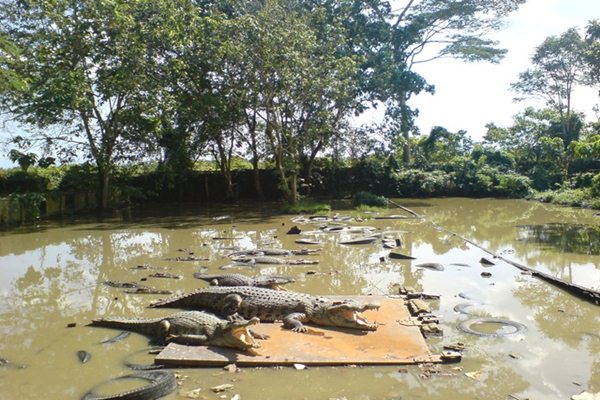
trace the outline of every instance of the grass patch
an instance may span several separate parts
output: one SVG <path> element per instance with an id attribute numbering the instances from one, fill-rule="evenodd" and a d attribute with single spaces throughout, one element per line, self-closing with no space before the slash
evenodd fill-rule
<path id="1" fill-rule="evenodd" d="M 357 206 L 365 205 L 375 207 L 383 207 L 387 205 L 387 201 L 385 197 L 376 195 L 370 192 L 360 191 L 355 194 L 353 198 L 353 203 Z"/>
<path id="2" fill-rule="evenodd" d="M 357 206 L 351 213 L 351 216 L 355 218 L 363 218 L 361 219 L 373 217 L 373 215 L 378 215 L 387 212 L 388 208 L 386 207 L 363 205 L 365 204 Z"/>
<path id="3" fill-rule="evenodd" d="M 600 200 L 596 197 L 592 196 L 590 189 L 562 189 L 562 190 L 538 192 L 532 194 L 529 198 L 533 200 L 560 205 L 584 207 L 596 209 L 600 209 Z"/>
<path id="4" fill-rule="evenodd" d="M 286 205 L 283 210 L 285 213 L 294 214 L 304 213 L 305 214 L 327 213 L 331 212 L 331 207 L 329 204 L 306 201 L 296 203 L 295 205 Z"/>

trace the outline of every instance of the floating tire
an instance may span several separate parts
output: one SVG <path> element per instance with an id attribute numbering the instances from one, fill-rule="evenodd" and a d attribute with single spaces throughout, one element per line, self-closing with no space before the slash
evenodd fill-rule
<path id="1" fill-rule="evenodd" d="M 125 392 L 119 393 L 112 395 L 99 395 L 94 393 L 94 389 L 104 384 L 98 385 L 83 396 L 81 400 L 154 400 L 166 396 L 175 390 L 177 386 L 175 375 L 170 371 L 161 370 L 157 371 L 143 371 L 111 379 L 111 381 L 126 379 L 141 379 L 151 382 L 148 385 Z"/>
<path id="2" fill-rule="evenodd" d="M 459 324 L 457 328 L 461 331 L 467 333 L 479 336 L 492 337 L 497 337 L 517 334 L 526 331 L 527 329 L 525 325 L 518 322 L 513 321 L 505 319 L 495 318 L 474 318 L 463 321 Z M 495 332 L 491 333 L 483 332 L 473 329 L 472 326 L 478 324 L 497 324 L 507 326 L 514 328 L 514 331 L 506 332 Z"/>

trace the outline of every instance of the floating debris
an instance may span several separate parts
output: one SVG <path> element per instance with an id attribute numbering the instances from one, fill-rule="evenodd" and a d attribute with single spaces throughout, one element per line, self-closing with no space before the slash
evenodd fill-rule
<path id="1" fill-rule="evenodd" d="M 295 243 L 299 244 L 314 245 L 319 245 L 323 243 L 324 242 L 318 241 L 320 240 L 306 238 L 303 238 L 295 240 Z"/>
<path id="2" fill-rule="evenodd" d="M 410 256 L 395 252 L 390 252 L 388 256 L 389 258 L 394 259 L 413 260 L 417 258 Z"/>
<path id="3" fill-rule="evenodd" d="M 226 371 L 231 373 L 238 372 L 240 371 L 236 364 L 229 364 L 222 368 Z"/>
<path id="4" fill-rule="evenodd" d="M 86 363 L 91 359 L 91 354 L 88 352 L 84 350 L 80 350 L 77 352 L 77 356 L 81 363 L 85 364 Z"/>
<path id="5" fill-rule="evenodd" d="M 125 290 L 124 293 L 129 294 L 165 294 L 169 295 L 174 293 L 172 292 L 174 291 L 162 289 L 158 289 L 153 287 L 141 285 L 137 287 L 137 288 Z"/>
<path id="6" fill-rule="evenodd" d="M 374 242 L 378 239 L 375 237 L 360 237 L 362 238 L 358 238 L 340 241 L 340 244 L 347 245 L 356 245 L 369 244 Z"/>
<path id="7" fill-rule="evenodd" d="M 415 265 L 415 267 L 420 268 L 424 268 L 437 271 L 443 271 L 444 269 L 443 265 L 439 263 L 423 263 Z"/>
<path id="8" fill-rule="evenodd" d="M 290 234 L 300 234 L 301 232 L 301 231 L 297 226 L 293 226 L 285 233 Z"/>
<path id="9" fill-rule="evenodd" d="M 379 220 L 400 219 L 410 219 L 415 217 L 411 217 L 400 215 L 387 215 L 385 216 L 375 216 L 374 219 Z"/>
<path id="10" fill-rule="evenodd" d="M 188 255 L 190 256 L 180 257 L 182 256 L 166 258 L 165 260 L 168 261 L 181 261 L 185 262 L 192 261 L 208 261 L 209 259 L 204 257 L 200 257 L 192 255 Z"/>
<path id="11" fill-rule="evenodd" d="M 232 384 L 224 384 L 220 385 L 210 388 L 213 392 L 217 393 L 225 391 L 226 390 L 231 389 L 235 386 Z"/>
<path id="12" fill-rule="evenodd" d="M 152 268 L 147 264 L 142 264 L 129 268 L 131 269 L 142 270 L 146 270 Z"/>
<path id="13" fill-rule="evenodd" d="M 494 265 L 496 264 L 491 261 L 483 257 L 479 260 L 479 264 L 480 263 L 484 265 Z"/>
<path id="14" fill-rule="evenodd" d="M 183 279 L 183 276 L 169 273 L 163 272 L 159 272 L 149 275 L 149 277 L 156 278 L 176 279 Z"/>
<path id="15" fill-rule="evenodd" d="M 107 286 L 117 288 L 136 288 L 140 285 L 139 284 L 135 282 L 126 282 L 112 281 L 108 280 L 110 281 L 104 281 L 103 283 Z"/>
<path id="16" fill-rule="evenodd" d="M 201 388 L 195 388 L 197 389 L 189 390 L 185 391 L 183 390 L 179 392 L 180 397 L 183 397 L 191 399 L 198 399 L 202 398 Z"/>

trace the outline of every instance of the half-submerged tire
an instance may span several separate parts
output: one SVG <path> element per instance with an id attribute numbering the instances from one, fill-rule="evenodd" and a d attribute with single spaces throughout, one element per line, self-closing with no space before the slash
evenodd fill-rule
<path id="1" fill-rule="evenodd" d="M 511 335 L 526 331 L 527 329 L 525 325 L 518 322 L 513 321 L 505 319 L 495 318 L 473 318 L 461 322 L 458 326 L 458 329 L 463 332 L 479 336 L 492 337 L 497 337 Z M 513 327 L 515 331 L 507 332 L 494 332 L 490 333 L 478 331 L 471 327 L 476 324 L 496 324 Z"/>
<path id="2" fill-rule="evenodd" d="M 125 392 L 105 396 L 95 394 L 93 389 L 86 393 L 81 400 L 155 400 L 165 396 L 174 391 L 177 386 L 175 375 L 171 371 L 161 370 L 156 371 L 143 371 L 115 378 L 110 381 L 126 379 L 140 379 L 150 381 L 148 385 Z"/>

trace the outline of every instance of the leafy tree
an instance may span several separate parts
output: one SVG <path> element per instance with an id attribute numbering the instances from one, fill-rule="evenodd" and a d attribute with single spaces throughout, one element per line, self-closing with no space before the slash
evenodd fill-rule
<path id="1" fill-rule="evenodd" d="M 8 40 L 5 36 L 0 34 L 0 92 L 9 89 L 17 90 L 26 88 L 27 86 L 25 81 L 19 78 L 17 72 L 12 68 L 12 64 L 18 59 L 20 52 L 17 47 Z"/>
<path id="2" fill-rule="evenodd" d="M 34 165 L 38 157 L 36 153 L 24 153 L 16 149 L 12 149 L 9 153 L 9 159 L 13 162 L 17 162 L 22 170 L 25 171 L 32 165 Z"/>
<path id="3" fill-rule="evenodd" d="M 83 151 L 86 156 L 94 161 L 98 169 L 98 185 L 99 207 L 107 207 L 109 199 L 109 184 L 115 163 L 140 154 L 135 152 L 157 125 L 151 107 L 157 105 L 148 84 L 155 82 L 149 79 L 147 72 L 156 61 L 153 57 L 153 35 L 171 29 L 161 24 L 176 6 L 171 1 L 80 0 L 76 1 L 58 0 L 51 2 L 31 2 L 9 1 L 2 3 L 0 17 L 4 22 L 1 29 L 23 52 L 14 69 L 29 83 L 27 91 L 10 91 L 2 97 L 2 104 L 12 112 L 18 120 L 41 128 L 38 138 L 44 142 Z"/>
<path id="4" fill-rule="evenodd" d="M 244 60 L 248 72 L 252 74 L 247 81 L 248 105 L 246 118 L 258 118 L 264 127 L 264 138 L 280 179 L 280 188 L 289 202 L 293 204 L 298 200 L 298 184 L 303 158 L 314 159 L 355 103 L 354 90 L 356 71 L 354 56 L 336 53 L 336 47 L 345 40 L 339 26 L 332 25 L 327 35 L 320 35 L 318 31 L 320 14 L 314 15 L 307 13 L 304 4 L 279 1 L 269 1 L 253 15 L 247 17 L 253 28 L 249 30 L 243 42 L 247 49 L 248 58 Z M 252 121 L 250 127 L 257 127 Z"/>
<path id="5" fill-rule="evenodd" d="M 596 85 L 600 85 L 600 20 L 591 20 L 586 28 L 585 45 L 586 45 L 584 57 L 589 69 L 589 73 L 591 82 Z"/>
<path id="6" fill-rule="evenodd" d="M 403 150 L 403 161 L 406 166 L 411 159 L 409 133 L 414 130 L 414 119 L 418 112 L 407 105 L 412 95 L 425 91 L 433 92 L 434 87 L 426 82 L 424 78 L 414 72 L 414 65 L 448 57 L 461 59 L 469 62 L 476 61 L 499 62 L 507 51 L 498 48 L 496 42 L 485 37 L 489 32 L 499 29 L 502 25 L 501 19 L 518 8 L 525 0 L 498 0 L 494 1 L 468 0 L 458 2 L 447 0 L 425 0 L 419 1 L 409 0 L 397 9 L 385 8 L 386 14 L 380 8 L 373 13 L 379 17 L 379 23 L 387 22 L 386 29 L 380 29 L 378 52 L 370 60 L 369 67 L 373 69 L 371 89 L 377 94 L 376 98 L 386 103 L 386 115 L 391 123 L 390 130 L 392 137 L 401 137 L 400 143 Z"/>
<path id="7" fill-rule="evenodd" d="M 571 28 L 559 36 L 550 36 L 536 49 L 532 59 L 533 67 L 519 74 L 519 80 L 511 85 L 511 89 L 522 96 L 515 99 L 519 101 L 529 97 L 541 98 L 546 101 L 546 105 L 559 114 L 563 138 L 575 136 L 574 132 L 577 128 L 574 124 L 572 105 L 572 96 L 575 85 L 584 84 L 589 81 L 585 73 L 584 58 L 585 43 L 575 28 Z"/>
<path id="8" fill-rule="evenodd" d="M 513 125 L 507 128 L 498 127 L 493 124 L 488 124 L 488 130 L 484 138 L 485 147 L 510 154 L 515 159 L 517 171 L 532 178 L 534 186 L 539 189 L 545 189 L 554 183 L 565 182 L 572 155 L 569 144 L 578 138 L 583 126 L 583 118 L 580 114 L 572 113 L 571 115 L 573 128 L 569 136 L 564 136 L 562 120 L 559 113 L 551 109 L 536 110 L 531 107 L 513 117 Z"/>
<path id="9" fill-rule="evenodd" d="M 432 128 L 429 135 L 419 140 L 418 144 L 421 148 L 423 153 L 424 162 L 427 164 L 443 163 L 451 161 L 454 158 L 466 155 L 469 153 L 472 147 L 472 141 L 464 130 L 453 133 L 442 127 L 438 126 Z"/>

